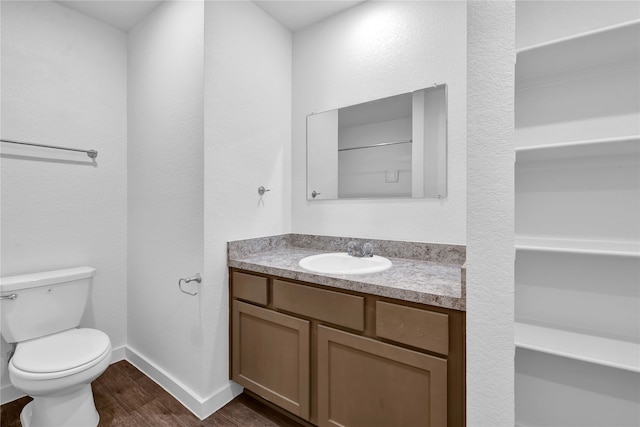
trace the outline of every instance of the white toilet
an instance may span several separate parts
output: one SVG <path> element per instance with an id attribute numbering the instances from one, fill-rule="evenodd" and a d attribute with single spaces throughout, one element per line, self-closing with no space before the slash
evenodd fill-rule
<path id="1" fill-rule="evenodd" d="M 99 423 L 99 416 L 94 404 L 91 382 L 104 372 L 110 363 L 112 350 L 109 337 L 102 331 L 78 327 L 87 302 L 95 269 L 90 266 L 8 277 L 0 279 L 1 334 L 8 343 L 17 343 L 14 355 L 9 362 L 9 377 L 15 388 L 33 397 L 33 401 L 26 405 L 20 416 L 23 427 L 58 427 L 71 426 L 94 427 Z"/>

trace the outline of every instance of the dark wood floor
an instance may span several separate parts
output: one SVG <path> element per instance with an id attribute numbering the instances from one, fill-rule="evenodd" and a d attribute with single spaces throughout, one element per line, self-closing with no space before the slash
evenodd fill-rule
<path id="1" fill-rule="evenodd" d="M 207 426 L 242 427 L 300 427 L 297 423 L 263 404 L 245 395 L 241 395 L 205 420 L 200 420 L 163 389 L 128 362 L 120 361 L 113 364 L 96 380 L 92 384 L 96 406 L 100 415 L 100 426 L 170 426 L 174 427 Z M 0 406 L 0 423 L 2 427 L 20 427 L 19 415 L 22 409 L 32 398 L 26 397 Z"/>

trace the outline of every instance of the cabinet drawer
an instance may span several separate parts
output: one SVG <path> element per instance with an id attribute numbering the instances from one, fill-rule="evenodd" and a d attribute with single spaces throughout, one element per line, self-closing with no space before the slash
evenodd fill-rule
<path id="1" fill-rule="evenodd" d="M 448 315 L 384 302 L 376 301 L 376 335 L 382 338 L 442 354 L 447 355 L 449 346 Z"/>
<path id="2" fill-rule="evenodd" d="M 256 303 L 262 305 L 267 305 L 268 301 L 268 278 L 237 272 L 233 272 L 232 277 L 232 294 L 234 298 Z"/>
<path id="3" fill-rule="evenodd" d="M 273 289 L 273 304 L 275 308 L 284 310 L 360 331 L 364 331 L 364 297 L 345 294 L 279 280 L 274 280 Z"/>

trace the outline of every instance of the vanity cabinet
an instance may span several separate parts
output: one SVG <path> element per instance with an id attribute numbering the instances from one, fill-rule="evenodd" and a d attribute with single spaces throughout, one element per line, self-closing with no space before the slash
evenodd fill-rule
<path id="1" fill-rule="evenodd" d="M 465 312 L 403 301 L 239 270 L 230 268 L 231 339 L 230 376 L 249 392 L 314 425 L 351 427 L 465 426 L 464 350 Z"/>

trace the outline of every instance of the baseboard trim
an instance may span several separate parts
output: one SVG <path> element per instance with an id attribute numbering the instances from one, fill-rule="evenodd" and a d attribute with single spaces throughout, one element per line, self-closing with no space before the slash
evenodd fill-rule
<path id="1" fill-rule="evenodd" d="M 20 398 L 25 396 L 25 394 L 16 390 L 12 384 L 8 384 L 2 386 L 0 390 L 0 404 L 4 405 L 5 403 L 9 403 L 14 401 Z"/>
<path id="2" fill-rule="evenodd" d="M 113 349 L 111 364 L 123 360 L 127 360 L 174 397 L 185 407 L 201 420 L 205 419 L 239 395 L 244 389 L 235 382 L 230 381 L 225 385 L 206 398 L 202 397 L 134 349 L 128 346 L 122 346 Z M 12 384 L 2 386 L 0 390 L 0 404 L 9 403 L 26 395 L 16 389 Z"/>
<path id="3" fill-rule="evenodd" d="M 171 375 L 142 355 L 132 347 L 127 346 L 125 359 L 135 366 L 146 375 L 179 401 L 184 406 L 196 416 L 202 420 L 206 418 L 228 403 L 243 391 L 242 387 L 234 382 L 230 381 L 225 385 L 206 398 L 202 397 Z"/>
<path id="4" fill-rule="evenodd" d="M 115 363 L 119 361 L 127 359 L 126 358 L 126 346 L 122 346 L 112 349 L 112 357 L 111 364 Z"/>

